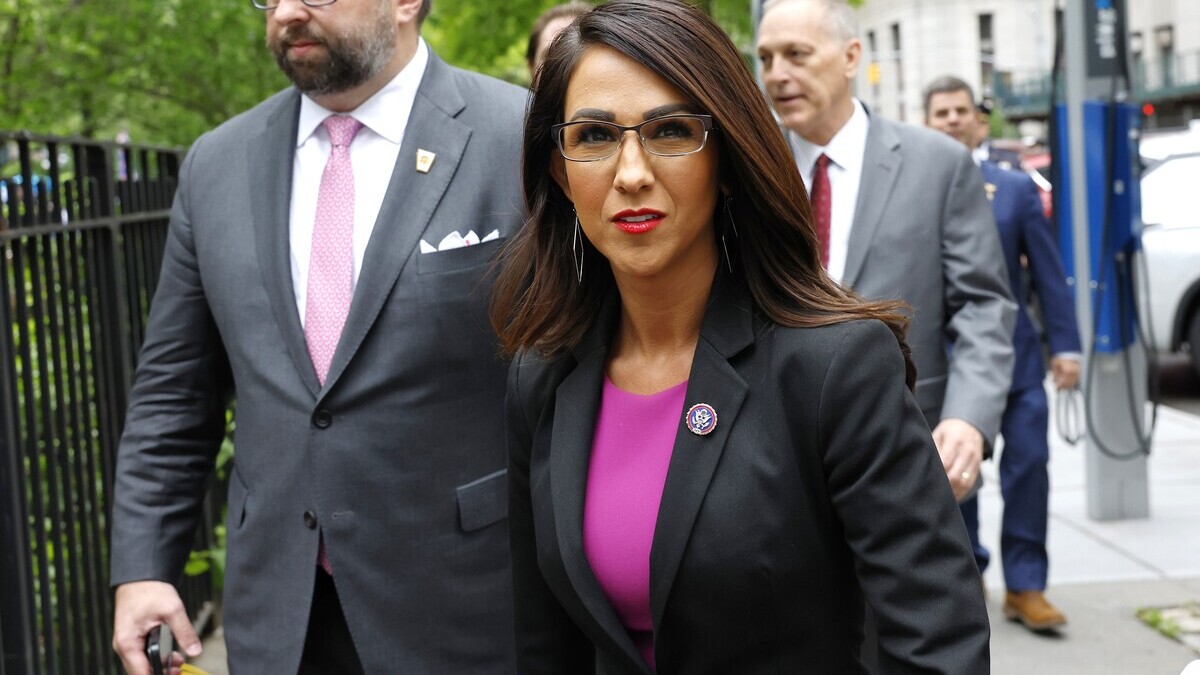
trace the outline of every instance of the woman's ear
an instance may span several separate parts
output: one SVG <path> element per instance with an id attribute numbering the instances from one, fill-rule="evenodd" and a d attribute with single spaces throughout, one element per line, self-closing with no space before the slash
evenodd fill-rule
<path id="1" fill-rule="evenodd" d="M 556 151 L 552 153 L 550 165 L 551 176 L 569 201 L 574 201 L 572 197 L 569 182 L 566 175 L 565 166 L 565 160 L 560 153 Z"/>

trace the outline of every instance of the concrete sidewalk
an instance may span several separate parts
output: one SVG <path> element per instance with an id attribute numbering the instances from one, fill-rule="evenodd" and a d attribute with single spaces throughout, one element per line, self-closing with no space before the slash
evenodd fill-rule
<path id="1" fill-rule="evenodd" d="M 980 493 L 981 537 L 993 554 L 994 563 L 984 576 L 989 590 L 988 607 L 993 629 L 992 658 L 994 675 L 1176 675 L 1199 654 L 1147 627 L 1135 615 L 1137 609 L 1200 602 L 1200 417 L 1161 407 L 1149 466 L 1151 514 L 1149 519 L 1099 522 L 1087 518 L 1084 449 L 1064 444 L 1051 429 L 1051 511 L 1049 529 L 1050 581 L 1048 596 L 1069 617 L 1068 627 L 1053 636 L 1034 634 L 1002 617 L 1004 583 L 998 560 L 1001 501 L 995 462 L 984 463 L 985 485 Z M 213 675 L 226 675 L 224 646 L 219 632 L 205 643 L 205 653 L 195 663 Z"/>
<path id="2" fill-rule="evenodd" d="M 1150 629 L 1134 616 L 1137 609 L 1200 602 L 1200 417 L 1164 407 L 1160 409 L 1149 465 L 1151 511 L 1149 519 L 1096 522 L 1087 517 L 1084 449 L 1059 440 L 1051 423 L 1051 492 L 1048 546 L 1050 562 L 1049 597 L 1068 616 L 1069 624 L 1055 636 L 1036 635 L 1004 619 L 1001 612 L 1004 587 L 999 560 L 999 524 L 1002 505 L 995 462 L 984 463 L 985 486 L 980 494 L 981 537 L 994 556 L 985 576 L 993 635 L 992 646 L 993 672 L 999 675 L 1081 674 L 1177 675 L 1189 661 L 1200 658 L 1200 654 Z"/>

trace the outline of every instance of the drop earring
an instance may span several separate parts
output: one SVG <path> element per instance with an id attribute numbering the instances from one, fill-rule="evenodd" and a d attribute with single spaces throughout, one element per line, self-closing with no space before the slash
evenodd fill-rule
<path id="1" fill-rule="evenodd" d="M 580 235 L 580 225 L 577 213 L 575 217 L 572 246 L 572 251 L 578 283 L 582 284 L 583 264 L 584 250 L 581 236 Z"/>
<path id="2" fill-rule="evenodd" d="M 726 238 L 726 231 L 731 228 L 735 238 L 738 236 L 736 224 L 733 218 L 731 206 L 732 196 L 726 196 L 724 207 L 727 218 L 727 227 L 722 229 L 721 240 L 729 272 L 733 273 L 732 259 L 728 250 Z"/>
<path id="3" fill-rule="evenodd" d="M 733 236 L 737 238 L 738 233 L 735 221 L 732 214 L 732 195 L 727 195 L 725 199 L 724 206 L 728 221 L 728 222 L 733 229 Z"/>

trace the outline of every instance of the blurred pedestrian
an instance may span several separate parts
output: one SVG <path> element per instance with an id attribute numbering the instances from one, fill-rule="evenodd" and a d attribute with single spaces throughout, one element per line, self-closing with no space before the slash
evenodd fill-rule
<path id="1" fill-rule="evenodd" d="M 571 0 L 570 2 L 554 6 L 542 13 L 534 23 L 530 33 L 526 53 L 527 65 L 530 73 L 531 79 L 535 77 L 547 49 L 557 35 L 578 16 L 590 10 L 593 6 L 582 0 Z"/>
<path id="2" fill-rule="evenodd" d="M 553 43 L 536 84 L 525 128 L 523 176 L 529 221 L 510 248 L 496 285 L 493 321 L 507 350 L 521 352 L 510 371 L 508 402 L 510 501 L 519 673 L 673 674 L 867 673 L 859 659 L 865 598 L 879 618 L 883 672 L 987 673 L 988 621 L 964 529 L 926 424 L 910 390 L 914 375 L 904 341 L 905 321 L 898 302 L 865 301 L 833 282 L 823 270 L 802 183 L 788 149 L 735 46 L 704 12 L 677 0 L 615 0 L 582 16 Z"/>
<path id="3" fill-rule="evenodd" d="M 116 589 L 114 646 L 131 675 L 149 674 L 141 643 L 150 628 L 166 622 L 187 654 L 200 649 L 174 586 L 188 556 L 225 425 L 225 405 L 236 392 L 236 458 L 229 482 L 223 621 L 231 671 L 246 673 L 512 673 L 514 669 L 502 414 L 505 370 L 485 316 L 490 264 L 501 242 L 519 227 L 518 144 L 526 91 L 443 63 L 419 36 L 430 0 L 253 0 L 265 14 L 267 43 L 293 86 L 196 140 L 183 163 L 159 282 L 135 379 L 116 468 L 111 579 Z"/>
<path id="4" fill-rule="evenodd" d="M 1021 165 L 1020 154 L 1010 149 L 994 147 L 991 141 L 991 116 L 995 108 L 995 102 L 986 98 L 980 100 L 975 106 L 978 123 L 974 125 L 975 130 L 973 139 L 967 145 L 972 148 L 972 155 L 978 165 L 981 161 L 989 161 L 993 162 L 1003 169 L 1019 169 Z"/>
<path id="5" fill-rule="evenodd" d="M 957 497 L 963 498 L 977 485 L 979 465 L 997 434 L 1014 363 L 1011 338 L 1015 307 L 1008 289 L 999 241 L 977 168 L 963 148 L 931 130 L 893 122 L 871 113 L 850 93 L 862 54 L 853 12 L 842 0 L 771 0 L 765 4 L 757 45 L 765 86 L 792 144 L 795 160 L 810 192 L 823 261 L 832 277 L 867 298 L 899 298 L 914 308 L 909 337 L 918 374 L 916 397 L 932 429 L 946 474 Z"/>
<path id="6" fill-rule="evenodd" d="M 1046 220 L 1035 183 L 1026 175 L 985 160 L 980 163 L 986 193 L 994 212 L 1009 273 L 1010 286 L 1018 305 L 1014 337 L 1016 364 L 1000 431 L 1004 441 L 999 460 L 1000 486 L 1004 502 L 1001 532 L 1001 552 L 1006 589 L 1004 615 L 1034 630 L 1054 629 L 1066 623 L 1066 617 L 1045 598 L 1048 568 L 1046 543 L 1049 488 L 1048 402 L 1043 384 L 1046 372 L 1040 334 L 1028 311 L 1023 272 L 1027 268 L 1044 318 L 1054 384 L 1060 391 L 1074 388 L 1079 378 L 1082 348 L 1075 317 L 1075 308 L 1050 223 Z M 924 92 L 925 123 L 971 147 L 984 118 L 977 114 L 971 87 L 958 77 L 946 76 L 934 80 Z M 978 536 L 978 501 L 974 496 L 960 504 L 981 574 L 991 558 Z"/>

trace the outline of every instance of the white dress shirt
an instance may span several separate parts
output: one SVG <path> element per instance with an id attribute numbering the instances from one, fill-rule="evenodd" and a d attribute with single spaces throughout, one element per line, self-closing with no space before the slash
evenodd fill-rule
<path id="1" fill-rule="evenodd" d="M 988 161 L 990 152 L 988 144 L 984 143 L 976 147 L 972 151 L 972 157 L 976 165 L 980 165 L 984 161 Z"/>
<path id="2" fill-rule="evenodd" d="M 829 157 L 828 173 L 831 199 L 829 255 L 828 273 L 836 280 L 840 281 L 844 274 L 847 256 L 850 233 L 854 219 L 862 173 L 869 122 L 865 109 L 858 100 L 854 99 L 854 110 L 851 117 L 825 147 L 818 146 L 793 132 L 788 133 L 800 173 L 810 194 L 816 161 L 822 153 Z"/>
<path id="3" fill-rule="evenodd" d="M 354 176 L 353 285 L 357 285 L 365 252 L 390 181 L 417 92 L 428 62 L 428 47 L 421 38 L 413 57 L 397 76 L 357 108 L 347 114 L 364 124 L 349 147 Z M 331 148 L 329 137 L 322 124 L 326 118 L 335 114 L 304 95 L 301 99 L 290 203 L 289 240 L 293 288 L 302 327 L 305 320 L 308 272 L 320 182 Z"/>

